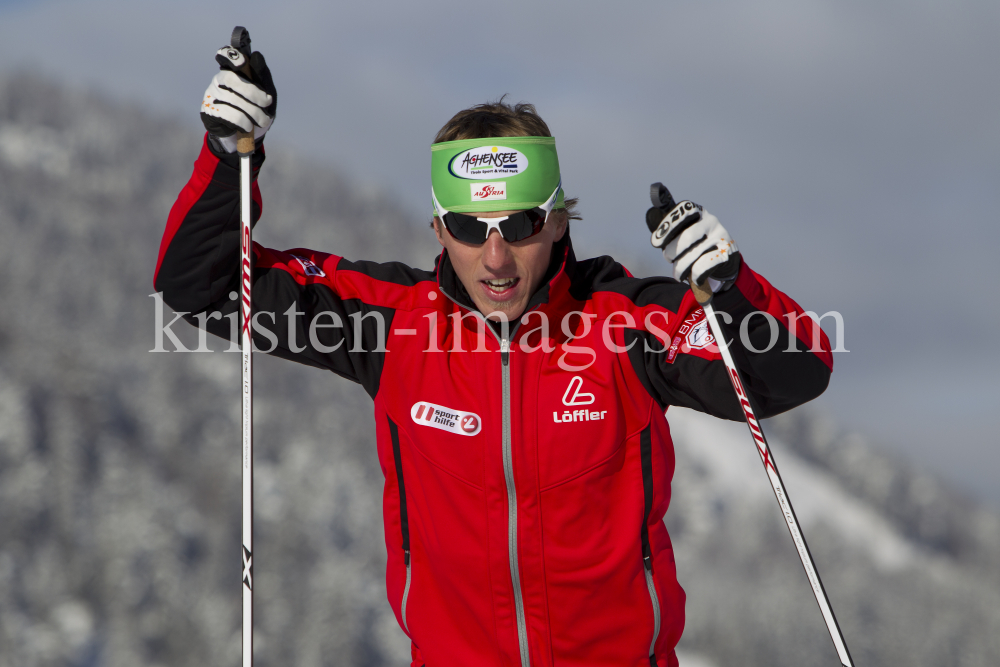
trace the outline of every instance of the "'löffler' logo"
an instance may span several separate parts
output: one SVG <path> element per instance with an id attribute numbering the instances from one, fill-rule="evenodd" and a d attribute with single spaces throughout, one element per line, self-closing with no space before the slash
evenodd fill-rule
<path id="1" fill-rule="evenodd" d="M 583 384 L 582 376 L 572 376 L 562 398 L 562 403 L 568 407 L 573 407 L 590 405 L 595 402 L 594 394 L 581 391 Z M 571 411 L 567 410 L 560 415 L 557 411 L 553 411 L 553 422 L 562 423 L 582 421 L 596 421 L 604 419 L 607 411 L 592 411 L 588 409 L 580 409 Z"/>
<path id="2" fill-rule="evenodd" d="M 589 405 L 595 402 L 594 394 L 582 392 L 583 380 L 581 376 L 573 376 L 563 396 L 562 401 L 565 406 L 574 406 Z"/>
<path id="3" fill-rule="evenodd" d="M 481 429 L 481 420 L 479 416 L 473 413 L 455 410 L 434 404 L 422 401 L 414 404 L 411 409 L 411 418 L 416 424 L 428 426 L 460 435 L 469 436 L 477 435 Z"/>

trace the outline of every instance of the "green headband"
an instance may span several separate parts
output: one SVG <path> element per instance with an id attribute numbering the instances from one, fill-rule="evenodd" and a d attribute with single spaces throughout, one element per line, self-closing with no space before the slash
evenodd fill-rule
<path id="1" fill-rule="evenodd" d="M 438 215 L 438 205 L 446 210 L 461 213 L 536 208 L 547 202 L 561 182 L 554 137 L 500 137 L 494 138 L 461 140 L 432 144 L 432 198 L 436 201 L 434 215 Z M 564 208 L 563 194 L 560 188 L 553 208 Z"/>

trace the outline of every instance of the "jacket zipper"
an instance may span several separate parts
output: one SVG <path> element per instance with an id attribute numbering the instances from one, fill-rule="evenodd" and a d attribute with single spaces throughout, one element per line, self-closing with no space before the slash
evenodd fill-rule
<path id="1" fill-rule="evenodd" d="M 406 573 L 405 584 L 401 604 L 401 616 L 404 628 L 408 634 L 409 632 L 406 613 L 408 598 L 411 582 L 411 573 L 410 554 L 409 550 L 404 550 L 404 560 L 406 568 Z"/>
<path id="2" fill-rule="evenodd" d="M 403 474 L 397 425 L 391 419 L 387 419 L 391 436 L 400 502 L 400 521 L 402 537 L 402 547 L 406 572 L 405 583 L 401 601 L 401 617 L 404 629 L 409 633 L 406 613 L 408 597 L 411 583 L 411 568 L 408 517 L 406 503 L 405 487 Z"/>
<path id="3" fill-rule="evenodd" d="M 530 657 L 528 647 L 526 623 L 520 582 L 518 556 L 517 531 L 517 500 L 512 461 L 510 394 L 509 339 L 500 339 L 502 394 L 502 444 L 503 464 L 508 503 L 508 541 L 509 563 L 515 602 L 519 647 L 522 667 L 530 667 Z"/>
<path id="4" fill-rule="evenodd" d="M 659 633 L 661 620 L 661 615 L 659 603 L 653 579 L 651 565 L 648 559 L 644 559 L 644 570 L 646 582 L 652 605 L 654 620 L 654 630 L 649 650 L 650 659 L 652 663 L 656 641 Z"/>
<path id="5" fill-rule="evenodd" d="M 514 326 L 514 331 L 508 332 L 508 337 L 499 336 L 479 311 L 472 310 L 484 323 L 484 327 L 491 332 L 500 344 L 502 395 L 502 453 L 504 473 L 508 504 L 508 546 L 509 566 L 514 596 L 521 667 L 530 667 L 530 658 L 522 592 L 521 593 L 517 539 L 517 501 L 512 460 L 510 390 L 510 340 L 518 326 L 516 322 Z M 469 309 L 461 304 L 441 289 L 441 293 L 461 308 Z"/>

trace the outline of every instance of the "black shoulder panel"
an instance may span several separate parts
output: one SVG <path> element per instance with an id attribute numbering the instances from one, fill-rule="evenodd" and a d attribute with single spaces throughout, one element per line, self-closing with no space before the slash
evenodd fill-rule
<path id="1" fill-rule="evenodd" d="M 406 287 L 411 287 L 421 282 L 431 281 L 436 282 L 436 274 L 432 271 L 417 269 L 400 262 L 390 262 L 382 263 L 370 261 L 350 261 L 346 259 L 341 259 L 337 266 L 338 272 L 347 271 L 355 271 L 376 280 Z"/>
<path id="2" fill-rule="evenodd" d="M 613 292 L 626 297 L 637 306 L 641 307 L 653 304 L 661 306 L 673 312 L 677 312 L 685 295 L 690 290 L 686 285 L 668 277 L 634 278 L 629 275 L 623 266 L 607 255 L 576 262 L 571 289 L 571 295 L 578 300 L 587 300 L 596 292 Z"/>

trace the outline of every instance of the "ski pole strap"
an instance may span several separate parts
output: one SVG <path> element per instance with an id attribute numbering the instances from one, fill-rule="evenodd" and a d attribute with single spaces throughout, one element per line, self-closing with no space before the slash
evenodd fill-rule
<path id="1" fill-rule="evenodd" d="M 433 195 L 444 209 L 458 213 L 532 209 L 545 203 L 560 184 L 559 162 L 553 137 L 504 137 L 461 140 L 437 143 L 431 146 L 431 175 Z M 564 197 L 560 188 L 553 208 L 564 208 Z"/>

